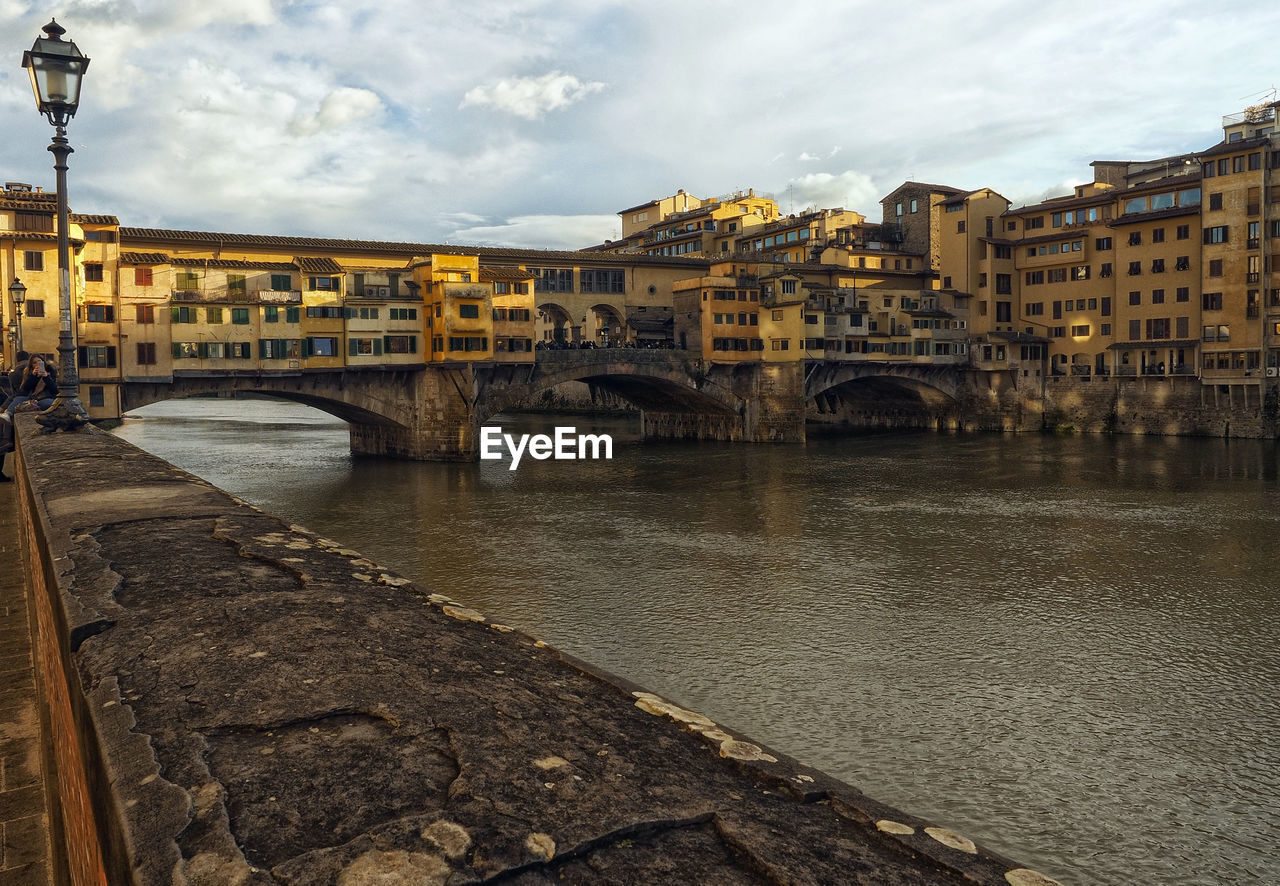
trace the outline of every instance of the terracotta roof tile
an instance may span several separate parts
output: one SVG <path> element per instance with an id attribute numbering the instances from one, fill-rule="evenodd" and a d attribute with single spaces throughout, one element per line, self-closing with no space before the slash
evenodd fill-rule
<path id="1" fill-rule="evenodd" d="M 68 218 L 72 223 L 85 224 L 118 225 L 119 223 L 117 217 L 110 215 L 83 214 L 71 213 Z"/>
<path id="2" fill-rule="evenodd" d="M 163 253 L 120 252 L 118 259 L 120 264 L 135 265 L 148 265 L 165 264 L 170 262 L 170 257 Z"/>
<path id="3" fill-rule="evenodd" d="M 336 252 L 377 252 L 421 258 L 433 254 L 458 255 L 477 255 L 483 258 L 542 264 L 586 261 L 595 264 L 654 264 L 675 267 L 706 267 L 708 259 L 671 256 L 653 256 L 634 254 L 602 254 L 591 252 L 560 250 L 545 250 L 446 244 L 425 244 L 391 241 L 373 241 L 153 229 L 122 226 L 119 231 L 121 245 L 196 244 L 213 248 L 232 246 L 247 246 L 294 250 L 316 250 Z"/>
<path id="4" fill-rule="evenodd" d="M 294 263 L 299 270 L 305 273 L 338 274 L 343 273 L 343 268 L 334 259 L 327 257 L 300 256 L 294 258 Z"/>

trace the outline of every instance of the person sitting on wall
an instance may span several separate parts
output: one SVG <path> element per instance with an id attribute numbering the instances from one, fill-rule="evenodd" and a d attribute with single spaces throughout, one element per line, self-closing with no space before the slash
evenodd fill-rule
<path id="1" fill-rule="evenodd" d="M 6 410 L 20 389 L 25 363 L 29 360 L 30 354 L 24 350 L 18 352 L 15 367 L 7 376 L 11 393 L 5 400 L 2 408 Z M 8 421 L 0 421 L 0 482 L 10 482 L 13 478 L 3 473 L 3 463 L 5 455 L 15 450 L 12 423 Z"/>
<path id="2" fill-rule="evenodd" d="M 50 408 L 57 393 L 56 378 L 51 364 L 47 364 L 40 355 L 30 355 L 16 393 L 11 399 L 3 414 L 4 419 L 11 422 L 15 409 L 20 405 L 28 401 L 35 401 L 40 410 Z"/>
<path id="3" fill-rule="evenodd" d="M 0 410 L 7 410 L 13 397 L 17 394 L 20 388 L 25 367 L 30 356 L 29 352 L 22 350 L 17 352 L 15 364 L 13 370 L 7 373 L 5 377 L 8 384 L 8 393 L 0 407 Z"/>

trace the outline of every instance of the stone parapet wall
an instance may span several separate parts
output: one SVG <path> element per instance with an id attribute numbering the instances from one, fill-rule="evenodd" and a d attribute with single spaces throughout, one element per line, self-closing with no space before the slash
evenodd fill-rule
<path id="1" fill-rule="evenodd" d="M 884 805 L 701 716 L 561 654 L 452 600 L 447 588 L 423 589 L 340 544 L 261 512 L 104 433 L 36 436 L 23 424 L 19 437 L 30 565 L 45 607 L 41 639 L 54 718 L 66 848 L 76 846 L 72 882 L 124 884 L 329 884 L 785 882 L 970 883 L 1035 886 L 1052 883 L 948 830 Z"/>
<path id="2" fill-rule="evenodd" d="M 1045 397 L 1045 425 L 1050 429 L 1137 434 L 1274 438 L 1277 432 L 1274 407 L 1269 411 L 1266 404 L 1270 384 L 1258 382 L 1219 384 L 1190 377 L 1078 378 L 1058 377 L 1047 380 Z"/>

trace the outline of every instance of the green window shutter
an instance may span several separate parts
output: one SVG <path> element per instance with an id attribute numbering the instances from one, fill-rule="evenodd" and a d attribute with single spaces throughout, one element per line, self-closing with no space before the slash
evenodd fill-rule
<path id="1" fill-rule="evenodd" d="M 416 353 L 416 335 L 409 335 L 408 338 L 408 353 Z"/>
<path id="2" fill-rule="evenodd" d="M 316 277 L 308 277 L 308 291 L 316 291 Z"/>
<path id="3" fill-rule="evenodd" d="M 259 359 L 265 359 L 266 353 L 266 340 L 260 339 L 258 341 L 259 346 L 258 351 Z M 175 351 L 177 346 L 175 344 Z"/>
<path id="4" fill-rule="evenodd" d="M 301 355 L 304 358 L 312 356 L 313 346 L 313 338 L 307 337 L 302 340 Z"/>
<path id="5" fill-rule="evenodd" d="M 174 342 L 172 345 L 172 354 L 173 358 L 178 359 L 181 357 L 181 347 L 180 343 Z"/>
<path id="6" fill-rule="evenodd" d="M 358 347 L 356 339 L 352 338 L 353 339 L 349 339 L 349 356 L 357 356 L 357 349 Z"/>
<path id="7" fill-rule="evenodd" d="M 380 356 L 383 352 L 383 340 L 374 337 L 373 344 L 373 352 L 375 356 Z"/>
<path id="8" fill-rule="evenodd" d="M 115 368 L 117 365 L 117 348 L 114 346 L 108 346 L 106 350 L 107 352 L 107 364 L 108 368 Z"/>
<path id="9" fill-rule="evenodd" d="M 209 355 L 208 343 L 202 341 L 197 344 L 197 354 L 200 359 L 207 359 Z"/>
<path id="10" fill-rule="evenodd" d="M 77 347 L 78 355 L 78 366 L 83 367 L 87 365 L 87 347 L 83 346 Z"/>
<path id="11" fill-rule="evenodd" d="M 180 309 L 177 305 L 171 308 L 171 322 L 176 323 L 180 322 L 179 318 L 180 316 Z"/>
<path id="12" fill-rule="evenodd" d="M 300 308 L 296 307 L 288 307 L 286 310 L 286 322 L 291 323 L 296 323 L 300 322 Z"/>
<path id="13" fill-rule="evenodd" d="M 383 342 L 384 350 L 390 351 L 390 335 L 383 335 Z"/>

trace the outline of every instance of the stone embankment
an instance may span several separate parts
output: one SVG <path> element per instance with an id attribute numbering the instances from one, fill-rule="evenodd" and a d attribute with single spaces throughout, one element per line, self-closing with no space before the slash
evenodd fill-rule
<path id="1" fill-rule="evenodd" d="M 20 417 L 19 476 L 30 572 L 40 625 L 39 684 L 49 711 L 61 873 L 72 882 L 123 884 L 426 884 L 511 883 L 724 884 L 973 883 L 1030 886 L 1053 882 L 944 828 L 891 808 L 677 705 L 593 669 L 440 593 L 420 587 L 340 544 L 274 518 L 104 433 L 36 436 L 30 418 Z"/>

